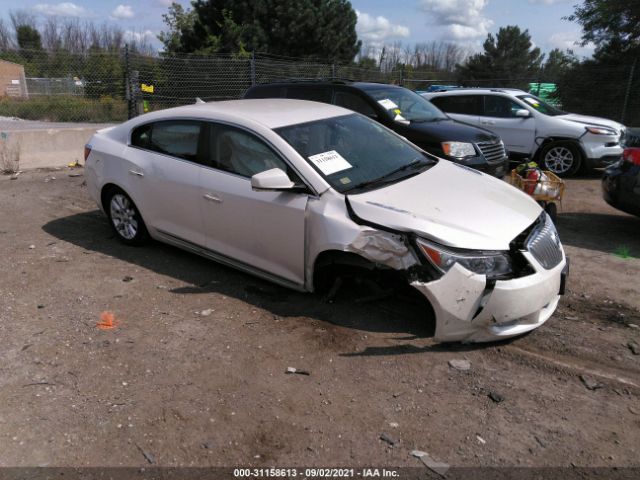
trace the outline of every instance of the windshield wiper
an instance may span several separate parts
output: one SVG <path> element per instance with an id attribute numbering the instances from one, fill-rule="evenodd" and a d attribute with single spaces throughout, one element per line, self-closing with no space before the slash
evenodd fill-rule
<path id="1" fill-rule="evenodd" d="M 415 119 L 409 120 L 413 123 L 420 123 L 435 122 L 444 121 L 448 119 L 444 117 L 435 117 L 437 118 L 425 119 Z"/>
<path id="2" fill-rule="evenodd" d="M 411 169 L 416 169 L 419 167 L 423 167 L 436 163 L 426 158 L 420 158 L 393 170 L 378 178 L 360 183 L 347 190 L 348 193 L 354 190 L 358 190 L 373 185 L 379 185 L 392 182 L 401 179 L 399 178 L 393 178 L 394 175 L 400 172 Z"/>

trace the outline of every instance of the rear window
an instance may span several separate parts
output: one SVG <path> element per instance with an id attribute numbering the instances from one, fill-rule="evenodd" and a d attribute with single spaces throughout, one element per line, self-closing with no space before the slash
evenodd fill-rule
<path id="1" fill-rule="evenodd" d="M 293 86 L 287 88 L 286 98 L 321 102 L 324 103 L 331 103 L 331 97 L 332 93 L 330 88 L 316 87 Z"/>
<path id="2" fill-rule="evenodd" d="M 248 99 L 250 98 L 254 99 L 261 98 L 280 98 L 284 97 L 285 89 L 281 86 L 258 86 L 250 89 L 246 93 L 244 97 Z"/>
<path id="3" fill-rule="evenodd" d="M 151 135 L 151 131 L 152 125 L 148 124 L 136 128 L 132 133 L 131 141 L 131 145 L 139 148 L 148 149 L 150 148 Z"/>
<path id="4" fill-rule="evenodd" d="M 430 101 L 442 110 L 448 113 L 473 115 L 477 115 L 481 114 L 481 105 L 482 97 L 478 95 L 452 95 L 448 96 L 436 96 L 430 99 Z"/>

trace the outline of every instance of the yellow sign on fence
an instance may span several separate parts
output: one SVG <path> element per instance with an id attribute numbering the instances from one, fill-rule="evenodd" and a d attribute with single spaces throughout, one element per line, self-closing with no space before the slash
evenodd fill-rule
<path id="1" fill-rule="evenodd" d="M 154 93 L 154 86 L 152 85 L 147 85 L 143 83 L 142 85 L 141 83 L 141 91 L 147 93 Z"/>

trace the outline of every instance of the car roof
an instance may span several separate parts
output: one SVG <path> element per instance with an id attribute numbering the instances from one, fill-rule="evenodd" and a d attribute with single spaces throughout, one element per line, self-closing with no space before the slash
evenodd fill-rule
<path id="1" fill-rule="evenodd" d="M 189 117 L 218 120 L 223 117 L 227 120 L 234 119 L 241 123 L 248 121 L 256 122 L 273 129 L 289 125 L 305 123 L 322 119 L 352 114 L 351 110 L 329 104 L 303 100 L 274 98 L 266 99 L 249 99 L 222 101 L 202 103 L 162 110 L 136 117 L 137 124 L 177 117 Z"/>
<path id="2" fill-rule="evenodd" d="M 291 80 L 277 81 L 269 83 L 259 84 L 251 87 L 251 90 L 264 88 L 281 87 L 287 87 L 291 86 L 300 87 L 335 86 L 343 86 L 352 87 L 364 90 L 383 87 L 394 88 L 405 88 L 400 86 L 383 83 L 369 82 L 363 82 L 346 79 L 337 78 L 335 79 L 305 79 Z"/>
<path id="3" fill-rule="evenodd" d="M 438 96 L 442 94 L 455 95 L 468 95 L 469 93 L 478 94 L 488 94 L 503 93 L 512 96 L 526 94 L 528 93 L 520 89 L 508 88 L 473 88 L 475 87 L 464 88 L 456 87 L 458 88 L 444 89 L 420 94 L 426 97 Z"/>

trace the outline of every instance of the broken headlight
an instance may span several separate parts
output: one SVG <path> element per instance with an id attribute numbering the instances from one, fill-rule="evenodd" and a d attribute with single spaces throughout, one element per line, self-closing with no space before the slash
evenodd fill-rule
<path id="1" fill-rule="evenodd" d="M 498 278 L 507 276 L 512 273 L 512 267 L 509 252 L 501 251 L 490 251 L 458 250 L 450 249 L 418 238 L 417 243 L 423 253 L 432 264 L 441 271 L 445 273 L 456 263 L 468 270 L 475 273 L 485 275 L 489 278 Z"/>

